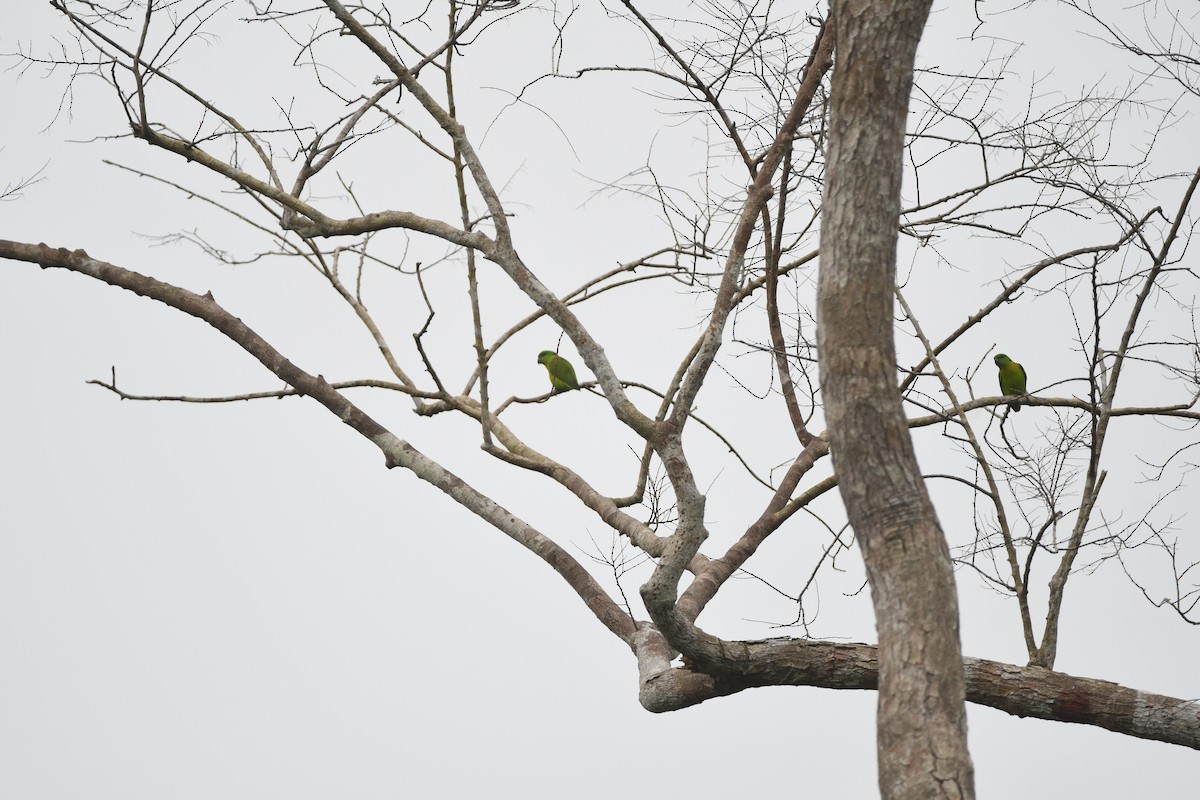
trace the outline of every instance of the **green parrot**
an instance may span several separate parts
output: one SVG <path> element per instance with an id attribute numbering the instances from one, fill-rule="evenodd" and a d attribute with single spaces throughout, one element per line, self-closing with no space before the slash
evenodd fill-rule
<path id="1" fill-rule="evenodd" d="M 997 354 L 993 359 L 999 370 L 999 383 L 1002 394 L 1009 396 L 1022 396 L 1027 394 L 1027 382 L 1026 373 L 1022 365 L 1014 361 L 1008 356 L 1004 354 Z M 1018 401 L 1014 400 L 1008 403 L 1008 407 L 1015 413 L 1021 409 Z"/>
<path id="2" fill-rule="evenodd" d="M 557 393 L 580 388 L 573 366 L 566 360 L 552 351 L 547 350 L 539 353 L 537 361 L 547 368 L 553 392 Z"/>

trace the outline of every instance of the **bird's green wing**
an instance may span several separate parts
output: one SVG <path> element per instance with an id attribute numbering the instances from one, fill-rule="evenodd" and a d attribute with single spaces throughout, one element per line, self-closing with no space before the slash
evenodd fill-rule
<path id="1" fill-rule="evenodd" d="M 1008 360 L 999 368 L 999 378 L 1001 393 L 1007 396 L 1022 396 L 1026 394 L 1027 380 L 1024 368 L 1018 363 Z M 1015 412 L 1020 410 L 1020 403 L 1014 400 L 1008 404 L 1009 408 Z"/>
<path id="2" fill-rule="evenodd" d="M 552 351 L 542 351 L 538 356 L 537 360 L 546 367 L 554 393 L 580 388 L 573 366 L 566 360 Z"/>
<path id="3" fill-rule="evenodd" d="M 573 366 L 565 359 L 556 355 L 547 365 L 552 385 L 558 391 L 578 389 L 579 385 Z"/>

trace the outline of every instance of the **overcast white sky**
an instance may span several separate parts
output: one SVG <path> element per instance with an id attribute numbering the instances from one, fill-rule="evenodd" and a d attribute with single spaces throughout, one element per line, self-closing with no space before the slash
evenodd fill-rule
<path id="1" fill-rule="evenodd" d="M 261 367 L 204 325 L 166 308 L 70 273 L 0 262 L 0 797 L 11 798 L 607 797 L 624 795 L 871 797 L 875 792 L 873 693 L 784 688 L 751 691 L 672 714 L 652 716 L 637 704 L 635 661 L 545 565 L 415 478 L 384 468 L 379 453 L 314 403 L 294 399 L 214 406 L 123 402 L 84 381 L 116 374 L 129 391 L 216 395 L 277 387 Z M 109 90 L 96 79 L 79 80 L 64 105 L 63 80 L 37 69 L 0 73 L 0 187 L 44 167 L 44 180 L 0 207 L 0 237 L 67 247 L 213 295 L 305 368 L 338 379 L 380 375 L 370 344 L 312 275 L 282 261 L 226 268 L 187 245 L 157 246 L 145 236 L 195 230 L 242 253 L 255 241 L 198 202 L 102 163 L 107 158 L 219 193 L 225 186 L 137 143 L 94 138 L 123 131 Z M 590 177 L 614 178 L 650 153 L 686 175 L 694 140 L 646 93 L 591 97 L 580 83 L 556 91 L 562 133 L 534 109 L 514 107 L 488 132 L 483 151 L 510 187 L 525 259 L 556 289 L 659 245 L 653 210 L 610 195 L 581 206 Z M 1195 797 L 1200 755 L 1087 727 L 1023 720 L 972 705 L 969 724 L 980 797 Z M 1068 599 L 1059 669 L 1178 697 L 1200 697 L 1198 631 L 1145 604 L 1114 569 L 1077 579 Z M 391 397 L 362 398 L 371 412 L 585 557 L 592 536 L 609 541 L 595 519 L 571 516 L 550 483 L 489 466 L 465 424 L 414 418 L 407 403 Z M 705 303 L 664 290 L 638 307 L 605 300 L 586 320 L 634 379 L 657 380 L 675 361 Z M 600 399 L 579 393 L 511 415 L 534 434 L 533 446 L 597 455 L 596 475 L 627 475 L 631 458 Z M 207 45 L 186 51 L 241 113 L 258 111 L 276 76 L 291 76 L 289 48 L 253 49 L 263 31 L 235 26 Z M 1023 663 L 1019 631 L 1005 603 L 962 574 L 965 652 Z M 777 636 L 787 610 L 750 580 L 728 588 L 746 604 L 715 605 L 703 623 L 728 638 Z M 862 573 L 854 552 L 843 576 L 829 578 L 815 635 L 853 641 L 874 639 L 865 595 L 847 599 Z M 0 52 L 71 38 L 46 3 L 10 3 L 0 14 Z M 1013 320 L 981 336 L 1016 343 L 1037 387 L 1064 357 L 1051 348 L 1056 320 Z M 541 392 L 545 378 L 533 355 L 554 343 L 555 331 L 543 325 L 524 337 L 497 366 L 498 396 Z M 376 207 L 400 207 L 424 188 L 420 173 L 403 161 L 356 174 L 356 188 Z M 1097 63 L 1087 50 L 1071 56 L 1042 20 L 1027 26 L 1028 46 L 1069 89 L 1087 83 Z M 432 272 L 441 353 L 462 344 L 448 333 L 464 313 L 459 272 Z M 650 346 L 633 320 L 675 297 L 678 335 Z M 964 47 L 961 22 L 940 13 L 926 36 L 925 63 Z M 419 315 L 421 306 L 381 279 L 377 305 Z M 527 314 L 490 275 L 498 325 Z M 735 491 L 711 506 L 716 530 L 741 523 Z M 736 467 L 717 445 L 705 478 L 734 483 Z M 800 548 L 780 543 L 774 570 L 793 580 L 808 567 L 786 560 Z M 479 138 L 507 95 L 480 92 Z M 1195 489 L 1181 499 L 1180 536 L 1195 538 Z M 924 306 L 941 325 L 962 319 L 936 294 Z M 768 461 L 778 441 L 753 441 L 748 450 Z M 1196 120 L 1189 116 L 1172 134 L 1195 141 Z M 945 277 L 991 294 L 969 274 Z M 390 333 L 408 348 L 405 318 Z M 1034 408 L 1012 424 L 1033 426 Z M 641 113 L 651 124 L 627 131 Z M 544 41 L 529 48 L 544 61 Z"/>

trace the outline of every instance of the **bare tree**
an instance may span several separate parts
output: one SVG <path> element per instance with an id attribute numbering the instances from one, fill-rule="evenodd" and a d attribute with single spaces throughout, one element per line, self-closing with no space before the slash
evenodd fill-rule
<path id="1" fill-rule="evenodd" d="M 1114 91 L 1097 85 L 1072 98 L 1030 87 L 1015 113 L 999 87 L 1020 82 L 999 37 L 1029 9 L 966 22 L 984 58 L 972 67 L 923 66 L 916 53 L 930 5 L 841 0 L 826 20 L 741 2 L 706 3 L 661 19 L 632 1 L 602 7 L 614 39 L 612 57 L 575 57 L 573 32 L 594 9 L 496 1 L 432 4 L 406 19 L 384 4 L 346 6 L 333 0 L 299 11 L 205 0 L 107 5 L 53 0 L 75 35 L 76 53 L 23 50 L 16 63 L 103 77 L 131 137 L 179 160 L 182 179 L 149 166 L 121 166 L 176 190 L 193 193 L 271 243 L 245 256 L 193 231 L 173 235 L 228 263 L 287 258 L 314 271 L 373 341 L 381 372 L 334 381 L 306 370 L 214 299 L 70 248 L 0 240 L 0 257 L 78 272 L 200 318 L 256 359 L 287 388 L 209 397 L 132 392 L 112 375 L 95 382 L 124 399 L 221 403 L 304 394 L 380 449 L 388 466 L 407 469 L 545 561 L 637 659 L 642 706 L 666 712 L 763 685 L 878 689 L 880 781 L 884 797 L 973 796 L 963 699 L 1025 716 L 1095 725 L 1129 735 L 1200 748 L 1200 708 L 1194 703 L 1055 672 L 1063 602 L 1081 567 L 1118 564 L 1150 600 L 1195 625 L 1200 594 L 1195 557 L 1172 534 L 1200 411 L 1200 346 L 1194 324 L 1194 271 L 1182 260 L 1193 228 L 1197 165 L 1165 166 L 1161 143 L 1197 94 L 1195 40 L 1173 35 L 1150 46 L 1090 9 L 1068 8 L 1145 74 Z M 521 201 L 499 176 L 540 155 L 532 140 L 517 154 L 487 150 L 508 115 L 527 110 L 564 121 L 575 95 L 600 88 L 626 99 L 648 90 L 678 126 L 696 134 L 697 160 L 653 152 L 619 177 L 595 177 L 592 198 L 651 209 L 657 225 L 620 243 L 623 261 L 605 270 L 577 251 L 564 256 L 592 271 L 566 292 L 549 288 L 550 257 L 522 235 Z M 508 508 L 514 498 L 461 479 L 351 397 L 358 390 L 407 396 L 418 418 L 448 416 L 472 427 L 488 460 L 548 479 L 614 537 L 587 566 L 570 553 L 570 531 L 541 531 Z M 515 352 L 528 365 L 554 336 L 571 344 L 594 379 L 581 378 L 594 418 L 606 406 L 611 438 L 635 452 L 625 471 L 535 450 L 537 429 L 566 394 L 520 387 L 496 368 Z M 211 89 L 191 50 L 238 14 L 243 24 L 293 46 L 296 75 L 313 82 L 295 103 L 277 86 L 251 102 Z M 1068 320 L 1077 372 L 1052 384 L 1032 370 L 1029 397 L 996 396 L 987 324 L 1008 326 L 1017 303 L 1026 315 Z M 878 625 L 879 647 L 808 638 L 818 577 L 855 543 L 861 544 Z M 962 657 L 953 566 L 1012 599 L 1028 666 Z M 791 610 L 802 637 L 734 641 L 698 627 L 699 615 L 739 575 L 759 580 Z M 669 317 L 639 320 L 640 332 L 610 331 L 588 309 L 617 295 L 698 318 L 695 335 L 651 381 L 634 376 L 626 353 Z M 1126 503 L 1107 478 L 1113 431 L 1121 425 L 1179 427 L 1139 448 L 1158 495 L 1124 517 L 1104 513 Z M 801 581 L 759 551 L 776 532 L 804 527 L 793 519 L 811 519 L 813 551 Z M 515 43 L 538 42 L 550 60 L 512 68 L 499 106 L 481 91 Z M 709 552 L 712 493 L 727 492 L 744 518 L 732 540 Z M 744 471 L 710 488 L 699 475 L 714 440 Z M 1004 409 L 1011 402 L 1039 413 L 1036 435 Z M 933 508 L 946 504 L 970 509 L 941 529 Z M 979 294 L 947 294 L 964 273 Z M 248 73 L 261 53 L 230 54 Z M 621 33 L 634 32 L 643 49 L 617 45 Z M 993 272 L 972 271 L 984 247 Z M 395 345 L 395 330 L 411 334 L 411 347 Z M 824 505 L 836 487 L 846 509 Z M 922 476 L 916 458 L 940 465 Z"/>

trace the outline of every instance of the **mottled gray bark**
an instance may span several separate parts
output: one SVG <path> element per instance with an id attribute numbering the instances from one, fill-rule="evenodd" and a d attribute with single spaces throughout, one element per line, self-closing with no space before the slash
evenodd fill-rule
<path id="1" fill-rule="evenodd" d="M 893 298 L 904 133 L 916 49 L 928 15 L 929 1 L 841 0 L 832 6 L 837 53 L 831 92 L 830 148 L 825 192 L 818 307 L 818 344 L 831 450 L 847 512 L 863 550 L 875 609 L 879 640 L 879 698 L 877 740 L 881 793 L 884 798 L 973 798 L 973 770 L 966 742 L 965 689 L 958 625 L 957 597 L 948 549 L 918 467 L 898 391 L 895 364 Z"/>
<path id="2" fill-rule="evenodd" d="M 706 672 L 672 666 L 673 650 L 652 628 L 642 627 L 631 641 L 639 661 L 640 683 L 639 699 L 647 710 L 657 713 L 673 711 L 756 687 L 789 685 L 848 690 L 877 690 L 879 683 L 878 649 L 873 645 L 784 638 L 766 640 L 723 642 L 724 662 Z M 967 657 L 963 658 L 967 701 L 997 709 L 1015 716 L 1094 726 L 1125 735 L 1200 750 L 1200 702 L 1144 692 L 1111 682 L 1050 671 L 1042 668 Z"/>

